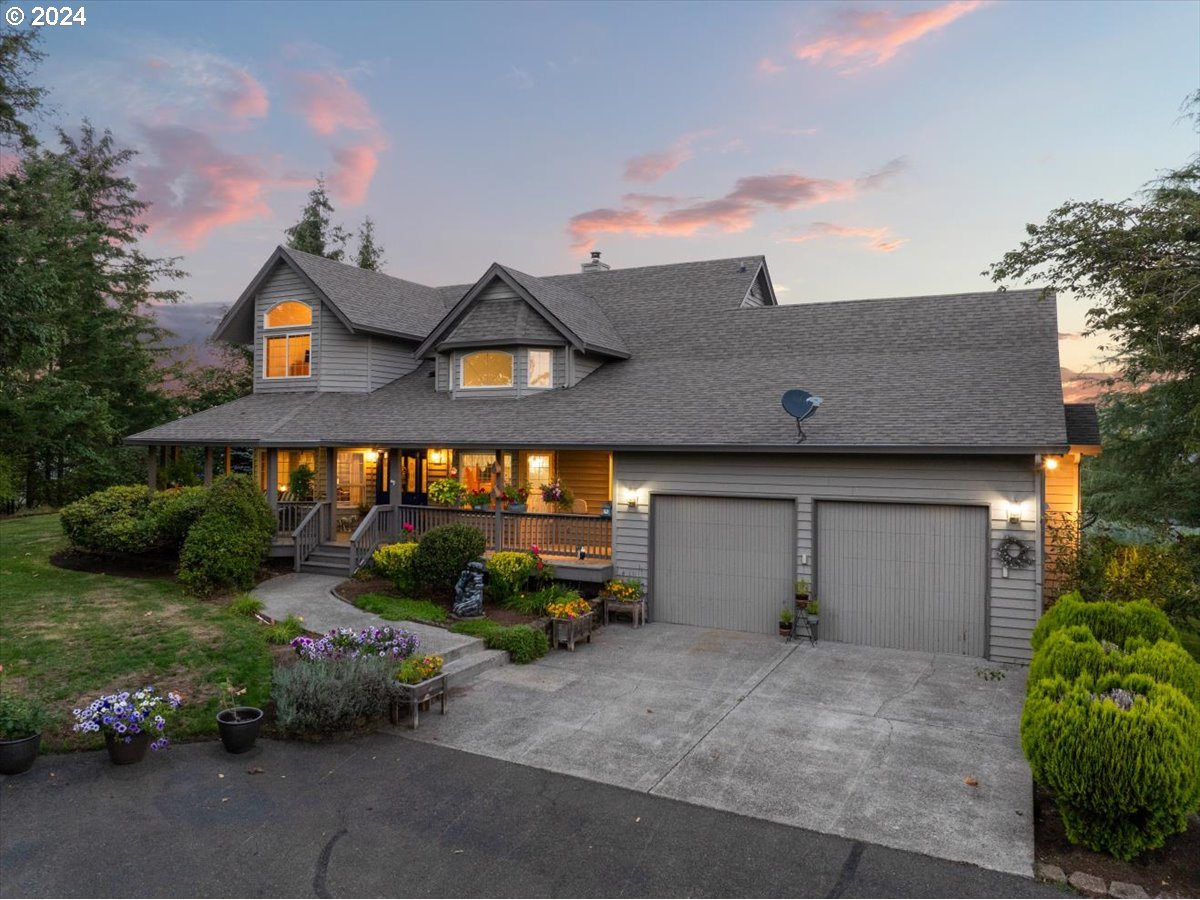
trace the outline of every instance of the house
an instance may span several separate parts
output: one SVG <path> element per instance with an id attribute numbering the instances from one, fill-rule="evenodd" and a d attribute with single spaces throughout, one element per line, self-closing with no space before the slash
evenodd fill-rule
<path id="1" fill-rule="evenodd" d="M 799 578 L 808 579 L 822 605 L 822 636 L 834 640 L 1009 660 L 1025 660 L 1060 531 L 1049 526 L 1079 513 L 1079 456 L 1100 449 L 1094 409 L 1062 402 L 1054 299 L 1037 290 L 779 305 L 763 256 L 624 269 L 610 268 L 595 252 L 579 273 L 537 278 L 495 263 L 472 285 L 431 287 L 279 247 L 220 321 L 215 338 L 254 347 L 253 395 L 131 436 L 128 442 L 148 447 L 151 470 L 167 447 L 203 446 L 209 479 L 216 454 L 232 446 L 254 448 L 255 473 L 280 521 L 276 552 L 294 557 L 297 568 L 350 572 L 406 523 L 420 532 L 443 522 L 464 521 L 485 531 L 490 549 L 540 546 L 570 579 L 636 576 L 649 584 L 652 620 L 771 633 Z M 502 484 L 529 483 L 535 490 L 526 511 L 451 509 L 429 503 L 429 486 L 452 474 L 471 488 L 496 493 Z M 825 401 L 802 426 L 780 406 L 784 391 L 805 388 Z M 314 499 L 289 495 L 290 474 L 304 463 L 317 472 Z M 558 479 L 574 494 L 566 511 L 543 503 L 537 488 Z"/>

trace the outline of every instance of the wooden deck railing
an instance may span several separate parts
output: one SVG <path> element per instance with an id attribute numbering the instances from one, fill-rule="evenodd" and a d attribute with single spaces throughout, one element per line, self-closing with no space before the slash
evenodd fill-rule
<path id="1" fill-rule="evenodd" d="M 497 546 L 497 513 L 493 510 L 471 510 L 411 505 L 398 505 L 395 528 L 398 532 L 406 523 L 413 526 L 413 535 L 418 538 L 433 527 L 454 523 L 462 523 L 478 529 L 484 536 L 487 550 L 527 550 L 535 544 L 544 555 L 576 557 L 582 547 L 588 559 L 612 559 L 612 523 L 610 518 L 590 515 L 516 512 L 501 511 L 499 518 L 500 541 Z"/>
<path id="2" fill-rule="evenodd" d="M 368 561 L 376 548 L 385 543 L 395 539 L 399 526 L 397 522 L 397 511 L 394 505 L 375 505 L 367 513 L 354 531 L 350 538 L 349 573 L 352 575 Z"/>
<path id="3" fill-rule="evenodd" d="M 328 516 L 326 509 L 330 505 L 328 501 L 313 504 L 293 532 L 294 558 L 294 571 L 299 572 L 302 565 L 322 541 L 325 533 Z"/>
<path id="4" fill-rule="evenodd" d="M 276 507 L 277 535 L 289 536 L 296 530 L 300 523 L 316 504 L 312 501 L 279 501 Z"/>

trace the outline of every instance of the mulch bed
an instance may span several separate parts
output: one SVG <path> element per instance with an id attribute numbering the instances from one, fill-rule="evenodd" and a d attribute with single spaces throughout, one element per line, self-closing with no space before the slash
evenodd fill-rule
<path id="1" fill-rule="evenodd" d="M 381 594 L 394 597 L 401 597 L 390 580 L 378 576 L 368 578 L 352 578 L 342 582 L 335 587 L 335 593 L 343 599 L 353 604 L 360 597 L 366 594 Z M 503 625 L 529 624 L 539 621 L 539 617 L 525 615 L 517 611 L 500 606 L 485 597 L 484 606 L 484 613 L 487 618 Z M 445 624 L 453 624 L 452 601 L 440 596 L 420 596 L 413 599 L 428 600 L 444 608 L 450 618 Z"/>
<path id="2" fill-rule="evenodd" d="M 174 554 L 150 555 L 124 555 L 104 556 L 66 547 L 50 556 L 50 564 L 63 569 L 119 577 L 145 579 L 174 578 L 179 561 Z"/>
<path id="3" fill-rule="evenodd" d="M 1109 882 L 1118 881 L 1136 884 L 1144 888 L 1149 896 L 1200 897 L 1200 817 L 1193 816 L 1188 831 L 1171 839 L 1162 849 L 1146 853 L 1136 862 L 1124 862 L 1070 843 L 1052 795 L 1041 786 L 1035 785 L 1034 803 L 1035 819 L 1035 854 L 1039 864 L 1058 865 L 1068 876 L 1078 871 L 1098 876 Z"/>

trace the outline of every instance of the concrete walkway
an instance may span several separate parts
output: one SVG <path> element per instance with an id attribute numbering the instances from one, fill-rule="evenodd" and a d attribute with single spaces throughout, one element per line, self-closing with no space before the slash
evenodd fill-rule
<path id="1" fill-rule="evenodd" d="M 386 626 L 401 627 L 419 636 L 421 653 L 442 655 L 448 660 L 470 649 L 481 646 L 479 639 L 452 633 L 444 629 L 412 622 L 394 622 L 356 608 L 333 594 L 331 590 L 346 579 L 341 577 L 294 573 L 289 573 L 261 583 L 250 593 L 265 604 L 264 613 L 277 620 L 296 615 L 302 618 L 308 630 L 320 633 L 343 627 L 357 629 Z"/>
<path id="2" fill-rule="evenodd" d="M 485 673 L 453 699 L 451 716 L 432 718 L 407 737 L 750 816 L 1026 876 L 1033 872 L 1032 782 L 1017 735 L 1025 670 L 974 659 L 837 644 L 787 644 L 768 636 L 654 623 L 636 630 L 621 623 L 604 628 L 574 652 L 556 651 L 532 666 L 510 666 Z"/>

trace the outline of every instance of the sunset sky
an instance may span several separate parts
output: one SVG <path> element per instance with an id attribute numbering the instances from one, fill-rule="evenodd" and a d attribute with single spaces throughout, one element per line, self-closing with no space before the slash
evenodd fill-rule
<path id="1" fill-rule="evenodd" d="M 42 29 L 46 59 L 39 73 L 61 122 L 89 118 L 141 152 L 134 175 L 153 205 L 148 243 L 155 253 L 184 255 L 189 300 L 166 320 L 188 338 L 208 332 L 220 308 L 233 301 L 295 219 L 316 173 L 325 172 L 340 221 L 353 229 L 367 213 L 376 221 L 390 273 L 428 284 L 471 282 L 495 259 L 536 275 L 573 271 L 591 248 L 616 267 L 763 253 L 784 303 L 991 289 L 981 270 L 1019 242 L 1024 227 L 1067 199 L 1119 199 L 1196 151 L 1196 134 L 1179 116 L 1182 99 L 1200 84 L 1200 3 L 1051 3 L 954 1 L 923 3 L 453 3 L 86 3 L 87 25 Z M 1076 370 L 1094 367 L 1094 343 L 1071 337 L 1083 327 L 1082 308 L 1062 297 L 1063 365 Z"/>

